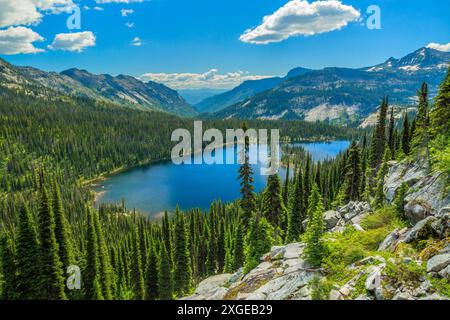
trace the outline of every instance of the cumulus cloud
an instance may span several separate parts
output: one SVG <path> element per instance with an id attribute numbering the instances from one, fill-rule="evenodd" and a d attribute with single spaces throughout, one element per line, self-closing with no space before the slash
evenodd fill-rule
<path id="1" fill-rule="evenodd" d="M 0 0 L 0 28 L 4 27 L 22 25 L 34 25 L 40 23 L 44 14 L 57 14 L 62 12 L 66 12 L 72 8 L 73 8 L 74 4 L 72 0 L 19 0 L 21 1 L 13 0 Z"/>
<path id="2" fill-rule="evenodd" d="M 125 8 L 121 9 L 121 14 L 123 17 L 127 17 L 129 15 L 134 13 L 134 10 L 132 9 L 123 9 Z"/>
<path id="3" fill-rule="evenodd" d="M 247 72 L 239 71 L 222 74 L 221 75 L 217 69 L 212 69 L 204 73 L 146 73 L 139 78 L 144 81 L 153 81 L 161 83 L 175 89 L 199 89 L 204 88 L 225 89 L 229 89 L 235 87 L 244 81 L 249 80 L 256 80 L 270 77 L 271 76 L 252 75 Z"/>
<path id="4" fill-rule="evenodd" d="M 131 41 L 131 45 L 134 46 L 141 46 L 142 44 L 142 40 L 138 37 L 136 37 Z"/>
<path id="5" fill-rule="evenodd" d="M 0 30 L 0 54 L 11 55 L 24 53 L 25 54 L 43 52 L 44 50 L 37 48 L 32 43 L 45 40 L 39 34 L 28 28 L 24 27 L 10 27 L 5 30 Z"/>
<path id="6" fill-rule="evenodd" d="M 342 4 L 341 2 L 336 0 L 318 1 L 310 3 L 305 0 L 291 0 L 272 14 L 264 17 L 262 23 L 255 28 L 246 30 L 239 38 L 243 42 L 257 44 L 265 44 L 282 41 L 294 36 L 298 36 L 302 35 L 307 36 L 338 30 L 348 25 L 350 22 L 359 20 L 361 13 L 351 6 Z"/>
<path id="7" fill-rule="evenodd" d="M 86 32 L 70 33 L 65 33 L 57 34 L 54 39 L 52 44 L 47 47 L 53 50 L 59 50 L 77 52 L 82 52 L 85 48 L 95 46 L 96 42 L 96 38 L 94 34 L 90 31 L 84 31 Z"/>
<path id="8" fill-rule="evenodd" d="M 429 43 L 427 46 L 427 48 L 429 48 L 445 52 L 450 52 L 450 43 L 445 44 L 433 43 Z"/>

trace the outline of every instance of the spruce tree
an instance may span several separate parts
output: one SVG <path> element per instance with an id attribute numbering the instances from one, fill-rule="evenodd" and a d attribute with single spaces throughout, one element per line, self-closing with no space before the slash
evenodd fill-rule
<path id="1" fill-rule="evenodd" d="M 310 205 L 311 214 L 310 218 L 304 238 L 306 245 L 304 253 L 305 258 L 308 263 L 315 267 L 319 267 L 322 261 L 324 255 L 323 234 L 325 230 L 324 226 L 323 211 L 322 198 L 320 194 L 317 189 L 317 185 L 313 185 L 313 192 L 318 194 L 317 197 L 317 201 L 311 202 Z M 314 207 L 313 203 L 317 203 Z"/>
<path id="2" fill-rule="evenodd" d="M 16 256 L 13 243 L 8 235 L 4 235 L 0 240 L 1 273 L 3 278 L 0 283 L 1 287 L 0 294 L 1 292 L 0 298 L 3 300 L 11 300 L 18 299 L 17 292 L 18 294 L 17 285 L 17 266 Z"/>
<path id="3" fill-rule="evenodd" d="M 250 220 L 254 210 L 255 210 L 255 198 L 253 182 L 254 182 L 253 176 L 253 172 L 249 162 L 249 138 L 245 137 L 244 145 L 244 149 L 243 160 L 241 165 L 239 169 L 239 174 L 238 178 L 240 182 L 241 189 L 240 190 L 242 196 L 241 201 L 241 207 L 243 211 L 243 220 L 244 228 L 247 229 Z M 247 129 L 245 122 L 242 127 L 245 133 Z"/>
<path id="4" fill-rule="evenodd" d="M 290 170 L 290 157 L 288 157 L 287 160 L 287 166 L 285 178 L 283 190 L 283 201 L 286 206 L 288 205 L 289 188 Z"/>
<path id="5" fill-rule="evenodd" d="M 402 135 L 402 148 L 403 152 L 407 157 L 410 153 L 410 139 L 411 141 L 410 134 L 410 127 L 408 116 L 408 115 L 405 111 L 404 117 Z"/>
<path id="6" fill-rule="evenodd" d="M 316 183 L 313 183 L 313 187 L 312 188 L 311 193 L 308 199 L 308 205 L 307 216 L 310 222 L 311 221 L 316 210 L 319 205 L 323 207 L 322 197 L 321 196 L 318 187 Z"/>
<path id="7" fill-rule="evenodd" d="M 54 186 L 53 207 L 55 215 L 55 235 L 59 248 L 59 254 L 63 266 L 63 270 L 66 271 L 68 266 L 74 264 L 74 258 L 71 240 L 70 237 L 70 228 L 67 221 L 59 187 L 55 182 Z"/>
<path id="8" fill-rule="evenodd" d="M 298 176 L 296 180 L 295 187 L 293 195 L 293 202 L 288 221 L 288 228 L 287 233 L 286 242 L 290 242 L 297 241 L 299 238 L 301 233 L 304 231 L 302 225 L 302 221 L 306 218 L 305 215 L 303 201 L 304 197 L 303 192 L 303 181 L 301 173 L 301 170 L 298 171 Z"/>
<path id="9" fill-rule="evenodd" d="M 419 103 L 418 108 L 418 112 L 416 118 L 416 126 L 415 131 L 412 137 L 412 150 L 414 154 L 422 158 L 424 155 L 429 170 L 430 168 L 429 142 L 430 140 L 429 136 L 430 124 L 429 112 L 428 93 L 428 85 L 424 82 L 421 87 L 418 93 Z"/>
<path id="10" fill-rule="evenodd" d="M 405 218 L 405 212 L 404 208 L 406 204 L 405 198 L 407 193 L 409 189 L 409 187 L 406 182 L 403 182 L 397 189 L 395 193 L 394 202 L 393 200 L 393 205 L 398 216 L 403 219 Z"/>
<path id="11" fill-rule="evenodd" d="M 141 300 L 145 299 L 145 286 L 143 274 L 140 245 L 139 234 L 136 226 L 134 230 L 132 239 L 133 243 L 132 258 L 132 277 L 134 292 L 134 300 Z"/>
<path id="12" fill-rule="evenodd" d="M 159 296 L 159 284 L 158 263 L 159 265 L 157 254 L 153 245 L 150 249 L 149 254 L 147 260 L 147 267 L 145 280 L 146 282 L 146 298 L 150 300 L 156 300 Z"/>
<path id="13" fill-rule="evenodd" d="M 377 123 L 374 132 L 371 149 L 371 165 L 372 169 L 378 170 L 382 162 L 385 149 L 386 141 L 386 119 L 388 106 L 388 102 L 387 98 L 383 98 L 379 111 Z"/>
<path id="14" fill-rule="evenodd" d="M 395 121 L 393 108 L 392 106 L 390 113 L 390 117 L 388 131 L 388 146 L 390 150 L 391 155 L 391 159 L 395 159 L 396 149 L 395 125 Z"/>
<path id="15" fill-rule="evenodd" d="M 41 283 L 40 287 L 42 296 L 44 299 L 53 300 L 59 300 L 66 299 L 65 288 L 62 265 L 59 255 L 59 249 L 55 234 L 55 221 L 50 198 L 48 194 L 47 190 L 44 186 L 41 192 L 41 201 L 39 211 L 40 250 Z"/>
<path id="16" fill-rule="evenodd" d="M 113 277 L 109 254 L 106 243 L 104 235 L 102 226 L 100 222 L 99 215 L 96 211 L 93 212 L 94 217 L 96 232 L 97 246 L 99 262 L 100 262 L 99 266 L 100 282 L 102 289 L 104 299 L 109 300 L 113 299 L 112 291 L 112 287 Z"/>
<path id="17" fill-rule="evenodd" d="M 233 267 L 235 271 L 236 270 L 243 266 L 245 260 L 244 251 L 244 228 L 240 218 L 235 229 L 234 242 Z"/>
<path id="18" fill-rule="evenodd" d="M 268 176 L 267 185 L 263 195 L 263 199 L 262 210 L 263 215 L 272 226 L 276 229 L 282 228 L 286 218 L 286 208 L 283 202 L 281 191 L 281 183 L 279 178 L 277 174 Z"/>
<path id="19" fill-rule="evenodd" d="M 252 220 L 246 237 L 245 244 L 245 255 L 244 272 L 247 273 L 259 264 L 261 256 L 269 251 L 270 251 L 273 241 L 272 235 L 274 230 L 271 224 L 263 217 L 260 217 L 258 213 Z"/>
<path id="20" fill-rule="evenodd" d="M 388 150 L 386 150 L 384 157 L 383 162 L 378 172 L 377 177 L 377 184 L 374 203 L 374 207 L 376 208 L 380 208 L 385 205 L 386 197 L 384 191 L 384 183 L 385 177 L 388 172 L 388 162 L 390 158 Z"/>
<path id="21" fill-rule="evenodd" d="M 192 275 L 189 251 L 188 246 L 188 236 L 185 224 L 184 214 L 177 208 L 175 214 L 175 239 L 174 266 L 175 266 L 174 273 L 174 289 L 178 296 L 181 297 L 189 293 L 191 289 L 192 283 Z"/>
<path id="22" fill-rule="evenodd" d="M 102 291 L 99 279 L 100 277 L 100 264 L 98 254 L 98 246 L 96 230 L 96 223 L 94 215 L 93 210 L 88 208 L 87 211 L 88 218 L 87 225 L 87 246 L 86 267 L 83 273 L 83 284 L 85 289 L 86 299 L 94 299 L 101 295 L 103 299 Z"/>
<path id="23" fill-rule="evenodd" d="M 16 247 L 17 257 L 17 298 L 22 300 L 35 299 L 39 298 L 39 284 L 37 281 L 41 275 L 41 270 L 39 264 L 39 248 L 35 226 L 34 219 L 27 206 L 24 203 L 21 207 L 19 217 L 19 228 Z"/>
<path id="24" fill-rule="evenodd" d="M 449 68 L 446 77 L 440 85 L 438 94 L 434 101 L 434 106 L 430 112 L 431 132 L 433 136 L 442 135 L 447 137 L 450 133 L 450 66 Z"/>
<path id="25" fill-rule="evenodd" d="M 158 289 L 159 287 L 159 298 L 162 300 L 173 300 L 173 281 L 171 269 L 171 263 L 169 258 L 168 253 L 164 246 L 162 246 L 160 254 L 159 274 L 158 276 L 159 280 Z"/>
<path id="26" fill-rule="evenodd" d="M 345 202 L 360 200 L 362 174 L 360 149 L 355 141 L 353 141 L 350 147 L 349 151 L 349 155 L 346 168 L 345 180 L 344 184 L 345 192 Z"/>

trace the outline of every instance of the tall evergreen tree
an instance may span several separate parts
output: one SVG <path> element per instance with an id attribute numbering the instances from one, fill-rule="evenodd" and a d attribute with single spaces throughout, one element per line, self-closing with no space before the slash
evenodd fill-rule
<path id="1" fill-rule="evenodd" d="M 233 264 L 234 270 L 237 270 L 244 265 L 245 258 L 244 253 L 244 228 L 240 218 L 237 223 L 236 230 L 235 228 L 234 245 Z"/>
<path id="2" fill-rule="evenodd" d="M 66 299 L 65 286 L 63 275 L 62 264 L 59 255 L 59 249 L 55 234 L 55 221 L 50 198 L 48 194 L 47 189 L 43 186 L 41 193 L 41 200 L 39 212 L 40 249 L 41 284 L 40 288 L 44 299 L 57 300 Z"/>
<path id="3" fill-rule="evenodd" d="M 395 127 L 395 121 L 393 107 L 391 107 L 389 123 L 388 132 L 388 146 L 390 150 L 391 155 L 391 159 L 395 159 L 396 150 L 396 146 Z"/>
<path id="4" fill-rule="evenodd" d="M 286 242 L 290 242 L 297 241 L 299 238 L 301 233 L 304 231 L 302 225 L 302 221 L 306 218 L 305 215 L 303 201 L 304 197 L 303 192 L 303 181 L 301 173 L 301 170 L 298 170 L 298 176 L 296 180 L 294 193 L 293 194 L 293 204 L 290 213 L 288 221 L 288 228 L 287 233 Z"/>
<path id="5" fill-rule="evenodd" d="M 405 111 L 404 117 L 402 133 L 402 150 L 404 154 L 408 156 L 410 153 L 410 139 L 411 141 L 410 134 L 410 126 L 408 116 L 408 115 Z"/>
<path id="6" fill-rule="evenodd" d="M 98 246 L 96 230 L 95 223 L 96 225 L 94 214 L 92 209 L 87 209 L 88 220 L 87 223 L 88 230 L 87 231 L 87 247 L 86 266 L 85 270 L 83 274 L 83 284 L 85 289 L 86 299 L 93 299 L 101 293 L 100 277 L 100 265 L 98 253 Z M 102 298 L 104 296 L 101 294 Z M 98 285 L 100 288 L 97 288 Z"/>
<path id="7" fill-rule="evenodd" d="M 113 299 L 112 291 L 113 277 L 112 270 L 109 253 L 106 243 L 104 235 L 102 226 L 100 222 L 99 215 L 95 210 L 93 213 L 95 224 L 97 244 L 98 255 L 99 261 L 99 268 L 100 282 L 104 299 L 109 300 Z"/>
<path id="8" fill-rule="evenodd" d="M 283 202 L 281 191 L 281 183 L 279 178 L 277 174 L 268 176 L 267 185 L 263 195 L 263 200 L 262 211 L 263 215 L 272 225 L 275 229 L 282 228 L 286 218 L 286 208 Z"/>
<path id="9" fill-rule="evenodd" d="M 255 210 L 255 198 L 253 182 L 254 182 L 253 176 L 253 172 L 249 162 L 249 148 L 250 144 L 249 139 L 246 135 L 244 145 L 244 152 L 243 156 L 244 158 L 241 165 L 239 169 L 239 174 L 238 178 L 240 182 L 241 189 L 240 190 L 242 196 L 241 201 L 241 205 L 243 212 L 243 220 L 244 228 L 247 229 L 250 220 L 254 210 Z M 245 122 L 242 127 L 245 133 L 247 129 Z"/>
<path id="10" fill-rule="evenodd" d="M 141 300 L 145 299 L 145 286 L 142 267 L 141 254 L 140 246 L 139 233 L 136 226 L 134 230 L 132 239 L 133 243 L 132 260 L 132 276 L 134 291 L 134 300 Z"/>
<path id="11" fill-rule="evenodd" d="M 263 217 L 260 217 L 258 213 L 252 220 L 246 237 L 245 244 L 245 255 L 244 272 L 246 273 L 258 265 L 260 260 L 261 255 L 269 251 L 272 245 L 273 241 L 272 235 L 274 230 L 271 224 Z"/>
<path id="12" fill-rule="evenodd" d="M 311 212 L 306 232 L 304 238 L 306 244 L 305 251 L 305 258 L 307 262 L 316 267 L 320 266 L 324 255 L 324 250 L 323 241 L 322 237 L 324 232 L 324 226 L 323 211 L 322 198 L 315 183 L 314 183 L 313 189 L 314 197 L 314 201 L 310 201 L 310 210 Z"/>
<path id="13" fill-rule="evenodd" d="M 150 300 L 156 300 L 159 296 L 159 286 L 158 262 L 158 258 L 154 246 L 151 246 L 147 260 L 147 267 L 145 280 L 146 282 L 146 298 Z"/>
<path id="14" fill-rule="evenodd" d="M 386 120 L 388 105 L 388 98 L 383 98 L 379 111 L 377 123 L 374 132 L 371 149 L 371 165 L 372 169 L 378 170 L 382 162 L 385 149 L 386 141 Z"/>
<path id="15" fill-rule="evenodd" d="M 192 283 L 192 275 L 189 251 L 188 246 L 188 236 L 185 224 L 184 214 L 177 208 L 175 214 L 175 245 L 174 260 L 175 265 L 174 276 L 174 288 L 179 298 L 189 293 L 191 289 Z"/>
<path id="16" fill-rule="evenodd" d="M 19 228 L 16 248 L 17 256 L 17 289 L 18 299 L 26 300 L 39 298 L 39 284 L 37 281 L 41 275 L 41 270 L 39 266 L 39 248 L 35 226 L 34 219 L 27 206 L 24 203 L 21 207 L 19 217 Z"/>
<path id="17" fill-rule="evenodd" d="M 416 155 L 422 155 L 424 152 L 428 163 L 429 159 L 429 126 L 429 114 L 428 89 L 428 85 L 424 82 L 421 87 L 418 93 L 418 97 L 419 101 L 418 110 L 416 118 L 416 128 L 412 138 L 412 149 Z"/>
<path id="18" fill-rule="evenodd" d="M 374 207 L 376 208 L 380 208 L 385 204 L 386 198 L 384 191 L 384 183 L 385 177 L 388 171 L 388 162 L 390 158 L 388 150 L 386 150 L 384 157 L 383 162 L 378 172 L 377 177 L 377 184 L 374 203 Z"/>
<path id="19" fill-rule="evenodd" d="M 173 300 L 173 281 L 171 269 L 171 263 L 169 258 L 168 253 L 164 246 L 162 245 L 160 254 L 159 274 L 158 279 L 159 277 L 159 286 L 158 284 L 159 292 L 159 298 L 162 300 Z"/>
<path id="20" fill-rule="evenodd" d="M 290 172 L 290 157 L 288 157 L 287 160 L 287 166 L 285 178 L 283 190 L 283 201 L 286 206 L 288 205 L 289 188 Z"/>
<path id="21" fill-rule="evenodd" d="M 53 206 L 55 217 L 55 234 L 56 240 L 58 244 L 59 250 L 59 254 L 63 267 L 64 272 L 66 271 L 68 266 L 74 263 L 74 258 L 71 240 L 70 237 L 70 228 L 67 221 L 59 187 L 55 182 L 54 187 Z"/>
<path id="22" fill-rule="evenodd" d="M 450 133 L 450 66 L 449 68 L 446 77 L 440 85 L 438 94 L 435 99 L 434 107 L 430 112 L 431 130 L 432 136 L 441 135 L 448 136 Z"/>
<path id="23" fill-rule="evenodd" d="M 344 184 L 345 192 L 345 201 L 355 201 L 360 199 L 361 186 L 362 176 L 361 159 L 360 150 L 356 142 L 354 140 L 350 147 L 349 151 L 349 155 L 346 168 L 345 180 Z"/>
<path id="24" fill-rule="evenodd" d="M 3 278 L 0 283 L 1 287 L 0 294 L 0 298 L 3 300 L 12 300 L 18 298 L 17 293 L 17 264 L 16 257 L 13 244 L 10 237 L 4 235 L 0 240 L 1 273 Z"/>

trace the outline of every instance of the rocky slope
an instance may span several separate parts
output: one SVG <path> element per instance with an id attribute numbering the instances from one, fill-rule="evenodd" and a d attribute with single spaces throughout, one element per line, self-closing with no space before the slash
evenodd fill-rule
<path id="1" fill-rule="evenodd" d="M 60 73 L 52 72 L 47 72 L 34 68 L 13 66 L 0 58 L 0 86 L 28 91 L 42 95 L 67 94 L 111 102 L 133 108 L 144 110 L 154 110 L 172 113 L 183 116 L 191 116 L 196 114 L 195 109 L 188 104 L 177 92 L 161 84 L 149 81 L 145 83 L 133 77 L 124 75 L 112 76 L 107 74 L 97 75 L 90 73 L 86 70 L 72 69 L 67 70 Z"/>
<path id="2" fill-rule="evenodd" d="M 354 123 L 360 121 L 377 109 L 383 96 L 388 95 L 392 103 L 405 106 L 414 104 L 416 99 L 416 91 L 424 80 L 429 84 L 431 97 L 436 94 L 438 85 L 446 73 L 450 59 L 450 53 L 427 48 L 422 48 L 400 59 L 391 58 L 384 63 L 371 67 L 359 69 L 335 68 L 328 68 L 308 72 L 286 79 L 276 86 L 246 99 L 211 115 L 211 117 L 222 118 L 230 117 L 256 119 L 304 119 L 308 121 L 329 121 L 337 123 Z"/>
<path id="3" fill-rule="evenodd" d="M 275 246 L 261 258 L 261 264 L 247 274 L 243 274 L 242 269 L 234 274 L 224 274 L 205 279 L 191 296 L 184 298 L 190 300 L 227 299 L 250 300 L 256 299 L 261 300 L 295 299 L 302 300 L 319 299 L 342 300 L 354 299 L 359 300 L 431 300 L 450 299 L 450 196 L 443 176 L 439 173 L 428 173 L 425 167 L 419 164 L 397 163 L 392 161 L 385 186 L 388 201 L 392 202 L 395 191 L 402 182 L 406 182 L 410 188 L 407 194 L 405 207 L 406 223 L 401 229 L 392 227 L 377 243 L 377 247 L 366 256 L 358 258 L 337 271 L 332 268 L 313 268 L 303 258 L 304 243 L 291 243 L 284 246 Z M 339 243 L 346 233 L 353 232 L 356 238 L 373 237 L 367 221 L 379 214 L 373 211 L 367 202 L 351 202 L 345 205 L 324 213 L 324 217 L 327 230 L 326 239 L 332 244 Z M 351 243 L 341 242 L 341 245 L 351 247 Z"/>

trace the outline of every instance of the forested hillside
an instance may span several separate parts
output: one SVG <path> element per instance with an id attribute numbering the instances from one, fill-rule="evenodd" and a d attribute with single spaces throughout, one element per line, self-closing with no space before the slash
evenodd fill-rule
<path id="1" fill-rule="evenodd" d="M 102 206 L 97 210 L 92 207 L 93 196 L 89 186 L 81 182 L 113 170 L 167 157 L 171 151 L 170 134 L 174 128 L 192 128 L 193 121 L 153 112 L 141 112 L 94 101 L 64 97 L 51 100 L 24 95 L 13 90 L 2 90 L 0 104 L 0 218 L 1 296 L 5 299 L 162 299 L 180 298 L 192 293 L 196 284 L 208 276 L 224 272 L 231 273 L 243 267 L 243 272 L 248 272 L 258 265 L 260 257 L 274 246 L 304 240 L 306 260 L 314 266 L 333 261 L 335 252 L 324 250 L 324 211 L 351 201 L 366 200 L 377 210 L 395 210 L 395 221 L 402 221 L 402 193 L 397 194 L 397 208 L 387 208 L 384 181 L 390 160 L 409 161 L 426 161 L 428 170 L 442 170 L 448 175 L 450 147 L 450 74 L 448 74 L 434 103 L 429 102 L 426 83 L 420 89 L 418 114 L 415 120 L 405 118 L 403 127 L 397 127 L 389 117 L 389 101 L 383 98 L 376 128 L 372 134 L 361 136 L 357 132 L 325 125 L 299 122 L 270 122 L 252 121 L 246 124 L 253 128 L 280 128 L 284 140 L 347 138 L 355 138 L 350 148 L 335 159 L 316 163 L 309 158 L 295 152 L 285 160 L 295 177 L 282 184 L 277 175 L 269 177 L 266 189 L 260 195 L 253 192 L 253 173 L 247 159 L 236 174 L 241 183 L 241 200 L 228 204 L 214 202 L 208 212 L 193 210 L 165 214 L 161 221 L 153 221 L 120 205 Z M 70 290 L 66 285 L 67 267 L 73 265 L 80 267 L 82 284 L 80 290 Z M 205 127 L 236 128 L 241 126 L 241 121 L 221 121 L 205 122 Z"/>

